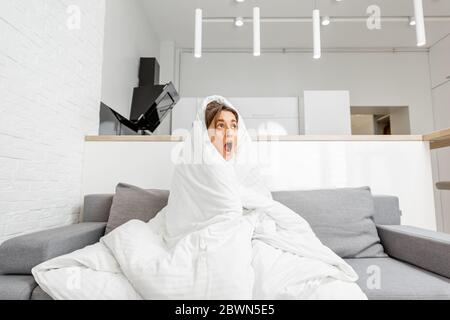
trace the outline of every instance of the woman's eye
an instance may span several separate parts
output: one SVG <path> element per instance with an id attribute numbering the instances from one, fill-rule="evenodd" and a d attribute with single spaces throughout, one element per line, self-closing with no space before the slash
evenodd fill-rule
<path id="1" fill-rule="evenodd" d="M 219 124 L 218 123 L 217 128 L 222 128 L 220 129 L 224 128 L 224 125 L 223 124 Z"/>

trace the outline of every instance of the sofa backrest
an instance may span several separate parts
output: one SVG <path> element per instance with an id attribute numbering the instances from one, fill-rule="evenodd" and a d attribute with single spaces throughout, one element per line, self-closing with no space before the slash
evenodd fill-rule
<path id="1" fill-rule="evenodd" d="M 86 195 L 84 198 L 84 203 L 82 212 L 81 217 L 81 222 L 107 222 L 109 218 L 110 211 L 114 194 L 94 194 L 92 195 Z"/>
<path id="2" fill-rule="evenodd" d="M 395 196 L 387 195 L 373 195 L 374 200 L 375 210 L 374 220 L 377 225 L 401 225 L 401 217 L 402 213 L 399 207 L 399 198 Z"/>
<path id="3" fill-rule="evenodd" d="M 113 194 L 97 194 L 95 195 L 86 195 L 84 199 L 84 204 L 81 219 L 82 222 L 108 222 L 109 214 L 112 204 Z M 399 201 L 398 197 L 389 195 L 373 195 L 375 210 L 374 220 L 377 225 L 400 225 L 401 212 L 399 208 Z"/>

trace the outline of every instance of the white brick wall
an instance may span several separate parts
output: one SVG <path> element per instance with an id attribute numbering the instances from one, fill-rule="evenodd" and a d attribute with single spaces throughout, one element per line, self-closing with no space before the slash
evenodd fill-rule
<path id="1" fill-rule="evenodd" d="M 25 233 L 73 223 L 78 220 L 81 202 L 81 180 L 84 136 L 88 134 L 98 134 L 98 124 L 101 84 L 105 5 L 105 0 L 0 0 L 0 243 L 9 238 Z M 68 29 L 67 21 L 73 14 L 67 11 L 69 5 L 77 5 L 81 12 L 80 29 Z"/>

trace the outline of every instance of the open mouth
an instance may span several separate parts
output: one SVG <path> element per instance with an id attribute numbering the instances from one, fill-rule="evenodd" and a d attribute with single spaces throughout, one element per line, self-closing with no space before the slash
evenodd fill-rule
<path id="1" fill-rule="evenodd" d="M 226 153 L 230 153 L 232 150 L 233 146 L 233 142 L 229 141 L 231 142 L 226 142 L 224 145 L 224 149 Z"/>

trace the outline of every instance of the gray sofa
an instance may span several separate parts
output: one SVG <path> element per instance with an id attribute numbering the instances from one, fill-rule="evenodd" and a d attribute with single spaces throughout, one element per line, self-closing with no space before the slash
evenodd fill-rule
<path id="1" fill-rule="evenodd" d="M 388 257 L 378 258 L 361 258 L 345 259 L 360 276 L 358 284 L 370 299 L 450 299 L 450 235 L 400 225 L 400 214 L 398 197 L 382 195 L 373 195 L 375 211 L 374 219 L 381 242 Z M 36 283 L 31 275 L 31 269 L 39 263 L 98 242 L 104 234 L 112 203 L 113 195 L 89 195 L 85 197 L 83 215 L 79 224 L 54 229 L 21 236 L 4 242 L 0 247 L 0 300 L 10 299 L 19 300 L 41 300 L 50 298 Z M 281 197 L 274 192 L 274 199 L 283 202 Z"/>

